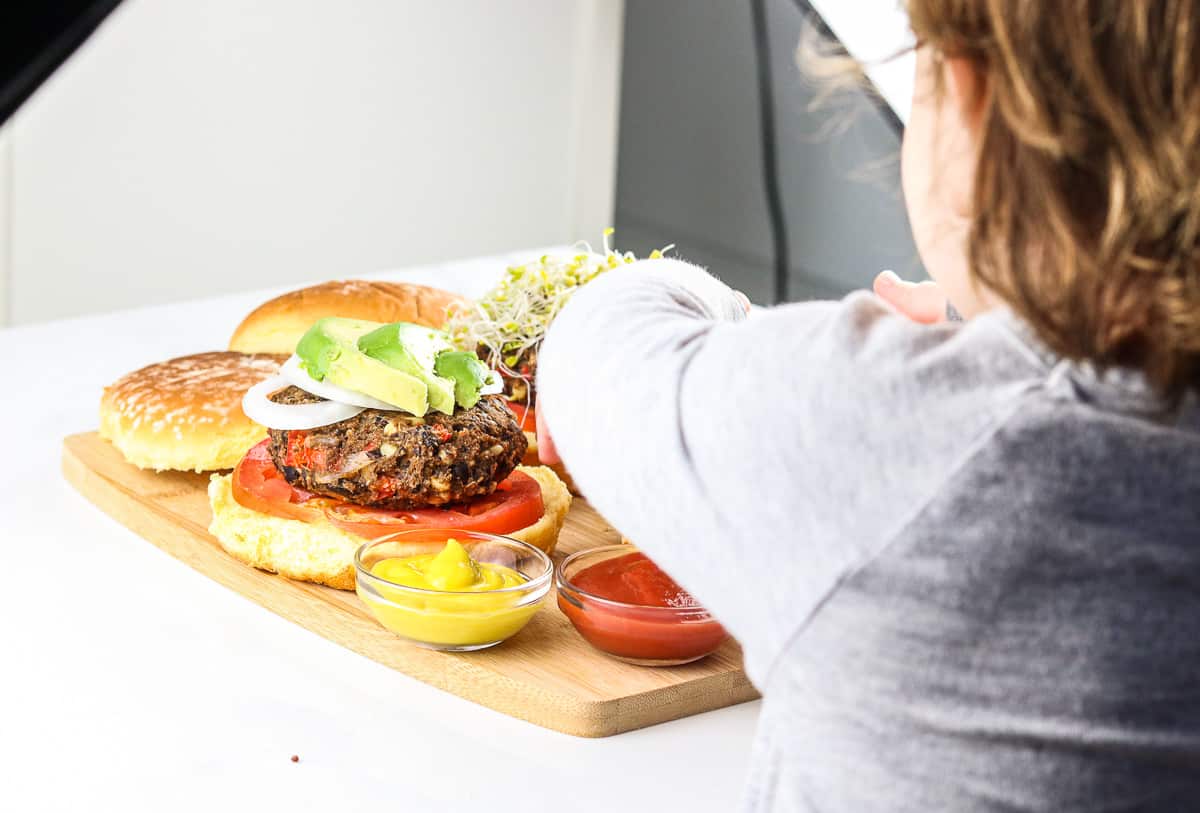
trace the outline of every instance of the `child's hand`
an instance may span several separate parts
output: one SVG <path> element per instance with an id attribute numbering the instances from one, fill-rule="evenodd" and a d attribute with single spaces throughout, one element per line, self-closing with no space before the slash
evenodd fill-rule
<path id="1" fill-rule="evenodd" d="M 937 283 L 930 281 L 913 283 L 902 280 L 892 271 L 886 269 L 875 278 L 873 288 L 876 295 L 887 302 L 902 314 L 919 323 L 930 324 L 946 320 L 947 316 L 947 300 Z"/>

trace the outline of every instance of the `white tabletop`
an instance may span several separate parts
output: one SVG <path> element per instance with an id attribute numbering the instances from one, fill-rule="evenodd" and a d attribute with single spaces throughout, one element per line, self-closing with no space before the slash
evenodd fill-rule
<path id="1" fill-rule="evenodd" d="M 5 574 L 0 596 L 0 808 L 7 810 L 364 810 L 371 802 L 406 811 L 461 809 L 470 801 L 491 810 L 736 809 L 760 703 L 747 704 L 600 740 L 584 740 L 535 727 L 427 686 L 322 639 L 202 576 L 117 524 L 74 492 L 58 474 L 61 437 L 95 427 L 100 388 L 127 371 L 176 355 L 222 348 L 241 317 L 274 291 L 250 293 L 0 331 L 0 419 L 6 463 L 0 470 L 0 538 Z M 511 255 L 371 276 L 399 277 L 476 295 L 492 282 Z"/>

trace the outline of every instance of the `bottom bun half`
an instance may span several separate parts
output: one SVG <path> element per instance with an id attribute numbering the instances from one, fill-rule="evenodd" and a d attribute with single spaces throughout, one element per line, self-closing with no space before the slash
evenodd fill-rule
<path id="1" fill-rule="evenodd" d="M 249 509 L 236 502 L 232 494 L 231 475 L 212 475 L 208 491 L 213 517 L 209 530 L 228 553 L 248 565 L 294 579 L 313 582 L 344 590 L 353 590 L 355 586 L 354 553 L 366 540 L 341 530 L 323 519 L 313 522 L 281 518 Z M 553 551 L 571 503 L 571 494 L 555 472 L 544 466 L 521 466 L 516 469 L 533 478 L 541 488 L 544 507 L 543 516 L 534 524 L 504 535 L 526 542 L 548 553 Z"/>

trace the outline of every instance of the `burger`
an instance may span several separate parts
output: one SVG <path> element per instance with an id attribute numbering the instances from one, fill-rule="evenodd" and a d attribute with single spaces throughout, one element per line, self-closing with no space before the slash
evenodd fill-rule
<path id="1" fill-rule="evenodd" d="M 449 307 L 445 330 L 461 350 L 475 353 L 489 367 L 501 373 L 504 401 L 517 417 L 529 443 L 526 462 L 537 462 L 536 423 L 537 396 L 535 384 L 538 352 L 545 334 L 556 315 L 578 289 L 606 271 L 635 262 L 636 258 L 631 252 L 616 252 L 608 243 L 614 229 L 608 228 L 604 233 L 602 252 L 595 252 L 586 244 L 580 244 L 578 251 L 568 254 L 547 254 L 524 264 L 509 266 L 499 283 L 481 299 L 473 303 L 457 303 Z M 659 258 L 673 246 L 650 252 L 650 258 Z M 570 482 L 564 470 L 556 466 L 556 471 Z"/>
<path id="2" fill-rule="evenodd" d="M 337 316 L 385 323 L 400 321 L 431 327 L 441 327 L 450 308 L 464 308 L 466 300 L 441 289 L 409 283 L 350 279 L 330 281 L 288 292 L 265 302 L 242 320 L 229 342 L 228 351 L 198 353 L 152 364 L 124 376 L 104 389 L 99 408 L 100 432 L 131 464 L 145 469 L 201 472 L 232 469 L 250 447 L 267 437 L 267 429 L 244 415 L 241 403 L 246 389 L 277 373 L 307 329 L 320 318 Z"/>
<path id="3" fill-rule="evenodd" d="M 382 323 L 330 316 L 312 323 L 278 373 L 247 390 L 241 408 L 250 419 L 267 428 L 267 438 L 250 449 L 230 473 L 211 477 L 208 492 L 214 516 L 209 530 L 229 553 L 255 567 L 343 589 L 354 587 L 353 553 L 364 541 L 403 530 L 430 527 L 481 531 L 508 535 L 550 552 L 554 547 L 571 501 L 567 488 L 549 467 L 520 465 L 527 452 L 527 440 L 501 392 L 504 385 L 476 354 L 456 350 L 442 331 L 409 322 Z"/>

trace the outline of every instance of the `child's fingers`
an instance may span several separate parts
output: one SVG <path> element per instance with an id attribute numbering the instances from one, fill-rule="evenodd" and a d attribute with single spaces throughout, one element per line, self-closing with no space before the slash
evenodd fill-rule
<path id="1" fill-rule="evenodd" d="M 536 420 L 537 449 L 539 461 L 545 464 L 553 464 L 561 462 L 554 443 L 545 422 L 544 413 L 542 409 L 535 410 Z"/>
<path id="2" fill-rule="evenodd" d="M 903 281 L 892 271 L 886 269 L 875 278 L 873 288 L 876 295 L 890 304 L 898 311 L 916 322 L 928 324 L 945 320 L 946 314 L 947 300 L 936 283 L 929 281 L 914 283 Z"/>

